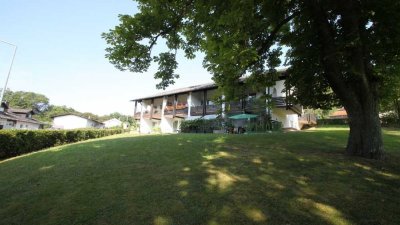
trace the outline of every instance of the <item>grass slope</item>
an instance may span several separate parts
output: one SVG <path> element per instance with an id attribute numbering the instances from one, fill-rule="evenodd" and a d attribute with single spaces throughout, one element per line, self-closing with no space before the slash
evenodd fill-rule
<path id="1" fill-rule="evenodd" d="M 384 139 L 389 157 L 387 162 L 381 163 L 359 158 L 350 158 L 342 155 L 348 131 L 343 128 L 327 128 L 313 131 L 255 135 L 213 135 L 191 134 L 148 136 L 136 136 L 122 135 L 63 146 L 0 162 L 0 224 L 50 224 L 152 224 L 156 225 L 197 224 L 219 225 L 225 224 L 400 224 L 399 208 L 400 204 L 400 131 L 385 131 Z"/>

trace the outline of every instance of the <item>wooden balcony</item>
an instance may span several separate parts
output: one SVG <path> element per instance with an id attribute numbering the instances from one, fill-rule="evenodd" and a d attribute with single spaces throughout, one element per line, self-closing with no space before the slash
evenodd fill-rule
<path id="1" fill-rule="evenodd" d="M 300 105 L 289 103 L 287 102 L 285 97 L 274 97 L 273 99 L 272 97 L 272 102 L 273 102 L 275 107 L 280 108 L 285 108 L 287 110 L 291 110 L 296 113 L 300 115 L 302 114 L 302 109 Z"/>
<path id="2" fill-rule="evenodd" d="M 155 110 L 154 110 L 152 115 L 152 119 L 162 120 L 161 119 L 161 110 L 157 110 L 159 109 Z"/>
<path id="3" fill-rule="evenodd" d="M 188 109 L 187 104 L 177 104 L 175 108 L 175 116 L 178 117 L 184 118 L 188 116 Z M 174 116 L 174 107 L 172 106 L 166 106 L 164 109 L 164 116 L 168 118 L 173 118 Z"/>
<path id="4" fill-rule="evenodd" d="M 146 119 L 150 119 L 150 111 L 148 111 L 146 110 L 143 114 L 143 118 Z"/>
<path id="5" fill-rule="evenodd" d="M 140 120 L 141 118 L 141 112 L 136 112 L 133 117 L 134 117 L 135 120 Z"/>
<path id="6" fill-rule="evenodd" d="M 188 107 L 183 107 L 185 108 L 176 109 L 175 112 L 175 116 L 177 117 L 184 118 L 188 116 Z"/>
<path id="7" fill-rule="evenodd" d="M 206 108 L 206 115 L 217 114 L 221 112 L 222 107 L 219 105 L 207 105 Z"/>
<path id="8" fill-rule="evenodd" d="M 242 103 L 238 101 L 236 102 L 230 102 L 225 108 L 226 112 L 229 113 L 243 113 Z"/>
<path id="9" fill-rule="evenodd" d="M 288 107 L 287 106 L 285 97 L 274 97 L 273 96 L 272 101 L 275 107 L 280 108 Z"/>
<path id="10" fill-rule="evenodd" d="M 203 106 L 199 105 L 201 106 L 192 106 L 191 109 L 191 116 L 203 116 Z"/>
<path id="11" fill-rule="evenodd" d="M 315 115 L 313 114 L 305 114 L 300 117 L 299 118 L 299 123 L 303 125 L 307 125 L 314 126 L 317 124 L 317 120 Z"/>
<path id="12" fill-rule="evenodd" d="M 246 101 L 244 111 L 247 113 L 252 113 L 254 114 L 262 112 L 266 112 L 267 105 L 266 104 L 266 103 L 259 102 L 253 101 Z"/>

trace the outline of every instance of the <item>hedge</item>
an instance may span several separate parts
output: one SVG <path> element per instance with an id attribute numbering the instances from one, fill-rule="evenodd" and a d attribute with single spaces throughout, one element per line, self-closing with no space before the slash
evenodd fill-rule
<path id="1" fill-rule="evenodd" d="M 348 119 L 346 118 L 338 118 L 334 119 L 318 119 L 317 122 L 318 125 L 347 125 L 348 123 Z"/>
<path id="2" fill-rule="evenodd" d="M 0 130 L 0 159 L 8 158 L 31 152 L 37 151 L 42 149 L 60 145 L 70 143 L 72 143 L 84 140 L 102 137 L 121 133 L 125 131 L 122 129 L 77 129 L 75 130 Z"/>
<path id="3" fill-rule="evenodd" d="M 221 129 L 221 121 L 214 119 L 209 120 L 201 119 L 196 119 L 194 120 L 185 120 L 181 122 L 180 128 L 182 133 L 213 133 L 213 130 L 220 129 Z"/>
<path id="4" fill-rule="evenodd" d="M 233 124 L 230 122 L 223 122 L 222 120 L 216 119 L 207 120 L 203 119 L 199 119 L 182 121 L 181 124 L 180 128 L 182 133 L 213 133 L 214 130 L 227 129 L 231 126 L 233 130 Z M 254 123 L 249 123 L 245 128 L 247 132 L 260 132 L 268 130 L 266 125 L 262 125 Z M 282 129 L 282 123 L 277 121 L 272 121 L 271 125 L 272 125 L 271 129 L 274 131 L 278 131 Z"/>

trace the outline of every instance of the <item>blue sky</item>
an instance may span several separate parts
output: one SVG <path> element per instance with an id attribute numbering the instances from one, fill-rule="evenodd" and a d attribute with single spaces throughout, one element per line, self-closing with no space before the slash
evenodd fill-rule
<path id="1" fill-rule="evenodd" d="M 69 106 L 83 112 L 91 112 L 102 115 L 117 111 L 126 114 L 133 112 L 133 104 L 128 101 L 133 98 L 147 95 L 160 91 L 155 88 L 157 81 L 153 79 L 153 75 L 156 70 L 156 65 L 151 67 L 148 72 L 141 74 L 120 71 L 113 67 L 104 56 L 106 46 L 105 42 L 101 37 L 101 33 L 107 31 L 118 24 L 118 14 L 133 14 L 137 12 L 136 3 L 130 0 L 67 0 L 14 0 L 12 1 L 3 1 L 0 10 L 0 39 L 19 45 L 8 87 L 14 91 L 21 90 L 41 93 L 49 97 L 51 104 Z M 201 66 L 202 59 L 201 55 L 194 60 L 186 60 L 182 56 L 178 56 L 179 67 L 178 72 L 181 77 L 174 86 L 169 89 L 210 82 L 212 76 Z M 0 43 L 0 86 L 3 87 L 10 62 L 13 50 L 10 46 Z M 160 44 L 158 48 L 164 48 Z"/>

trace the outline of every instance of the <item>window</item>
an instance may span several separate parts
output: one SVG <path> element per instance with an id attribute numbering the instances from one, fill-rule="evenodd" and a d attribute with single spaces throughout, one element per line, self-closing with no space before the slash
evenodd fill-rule
<path id="1" fill-rule="evenodd" d="M 3 129 L 3 125 L 0 125 L 0 130 Z"/>
<path id="2" fill-rule="evenodd" d="M 23 128 L 23 125 L 21 123 L 20 128 Z"/>

